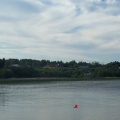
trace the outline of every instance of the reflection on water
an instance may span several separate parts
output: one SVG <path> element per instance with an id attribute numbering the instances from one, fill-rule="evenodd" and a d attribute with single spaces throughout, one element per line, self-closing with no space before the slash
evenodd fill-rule
<path id="1" fill-rule="evenodd" d="M 4 84 L 0 85 L 0 120 L 54 120 L 119 120 L 120 118 L 119 111 L 120 113 L 120 81 L 73 81 L 61 82 L 57 81 L 57 82 L 44 82 L 32 84 L 28 83 L 29 84 Z M 76 110 L 74 107 L 75 104 L 78 104 L 78 108 Z"/>

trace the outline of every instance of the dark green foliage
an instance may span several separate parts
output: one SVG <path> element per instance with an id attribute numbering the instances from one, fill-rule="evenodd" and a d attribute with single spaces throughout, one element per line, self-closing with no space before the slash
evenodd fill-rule
<path id="1" fill-rule="evenodd" d="M 21 76 L 21 78 L 26 77 L 35 77 L 37 75 L 37 71 L 34 71 L 36 70 L 32 67 L 24 66 L 20 67 L 10 67 L 10 68 L 13 72 L 14 73 L 14 77 L 20 78 Z"/>
<path id="2" fill-rule="evenodd" d="M 3 78 L 10 78 L 14 76 L 14 74 L 12 70 L 11 69 L 7 69 L 3 68 L 4 69 L 1 69 L 0 73 L 0 77 Z"/>
<path id="3" fill-rule="evenodd" d="M 43 60 L 39 61 L 41 60 L 23 59 L 20 60 L 16 59 L 10 59 L 6 60 L 4 59 L 0 59 L 0 78 L 13 78 L 11 77 L 20 78 L 24 78 L 41 77 L 94 77 L 120 77 L 120 63 L 116 61 L 114 62 L 109 63 L 104 65 L 99 63 L 100 62 L 85 63 L 87 62 L 78 62 L 78 63 L 75 61 L 74 60 L 69 62 L 55 61 Z M 51 67 L 48 69 L 46 69 L 43 67 L 47 65 Z M 87 67 L 80 67 L 78 66 L 89 66 Z"/>
<path id="4" fill-rule="evenodd" d="M 5 59 L 3 58 L 4 59 L 0 59 L 0 69 L 4 67 L 5 63 Z"/>

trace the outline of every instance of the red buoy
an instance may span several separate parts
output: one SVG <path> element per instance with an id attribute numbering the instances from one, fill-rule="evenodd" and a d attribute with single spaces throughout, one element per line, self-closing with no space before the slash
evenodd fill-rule
<path id="1" fill-rule="evenodd" d="M 78 106 L 79 105 L 75 104 L 74 108 L 78 108 Z"/>

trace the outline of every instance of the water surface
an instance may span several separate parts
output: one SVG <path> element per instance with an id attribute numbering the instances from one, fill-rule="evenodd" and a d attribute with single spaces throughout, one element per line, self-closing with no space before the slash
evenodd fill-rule
<path id="1" fill-rule="evenodd" d="M 22 84 L 1 84 L 0 87 L 0 120 L 119 120 L 120 118 L 120 81 L 65 81 L 59 82 L 61 81 L 58 81 L 54 82 L 42 82 L 31 84 L 32 83 Z M 78 104 L 78 108 L 76 110 L 74 107 L 75 104 Z"/>

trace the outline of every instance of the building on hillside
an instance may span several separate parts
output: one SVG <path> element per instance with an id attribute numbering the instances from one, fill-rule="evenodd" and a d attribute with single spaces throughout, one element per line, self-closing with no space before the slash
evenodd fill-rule
<path id="1" fill-rule="evenodd" d="M 90 67 L 88 66 L 80 66 L 77 68 L 87 69 Z"/>
<path id="2" fill-rule="evenodd" d="M 49 65 L 46 65 L 43 67 L 48 69 L 52 67 Z"/>
<path id="3" fill-rule="evenodd" d="M 86 73 L 84 73 L 84 76 L 91 76 L 93 74 L 90 72 Z"/>
<path id="4" fill-rule="evenodd" d="M 20 65 L 18 64 L 13 64 L 9 66 L 17 67 L 20 67 Z"/>
<path id="5" fill-rule="evenodd" d="M 63 68 L 63 66 L 59 65 L 55 65 L 54 69 L 55 68 Z"/>

